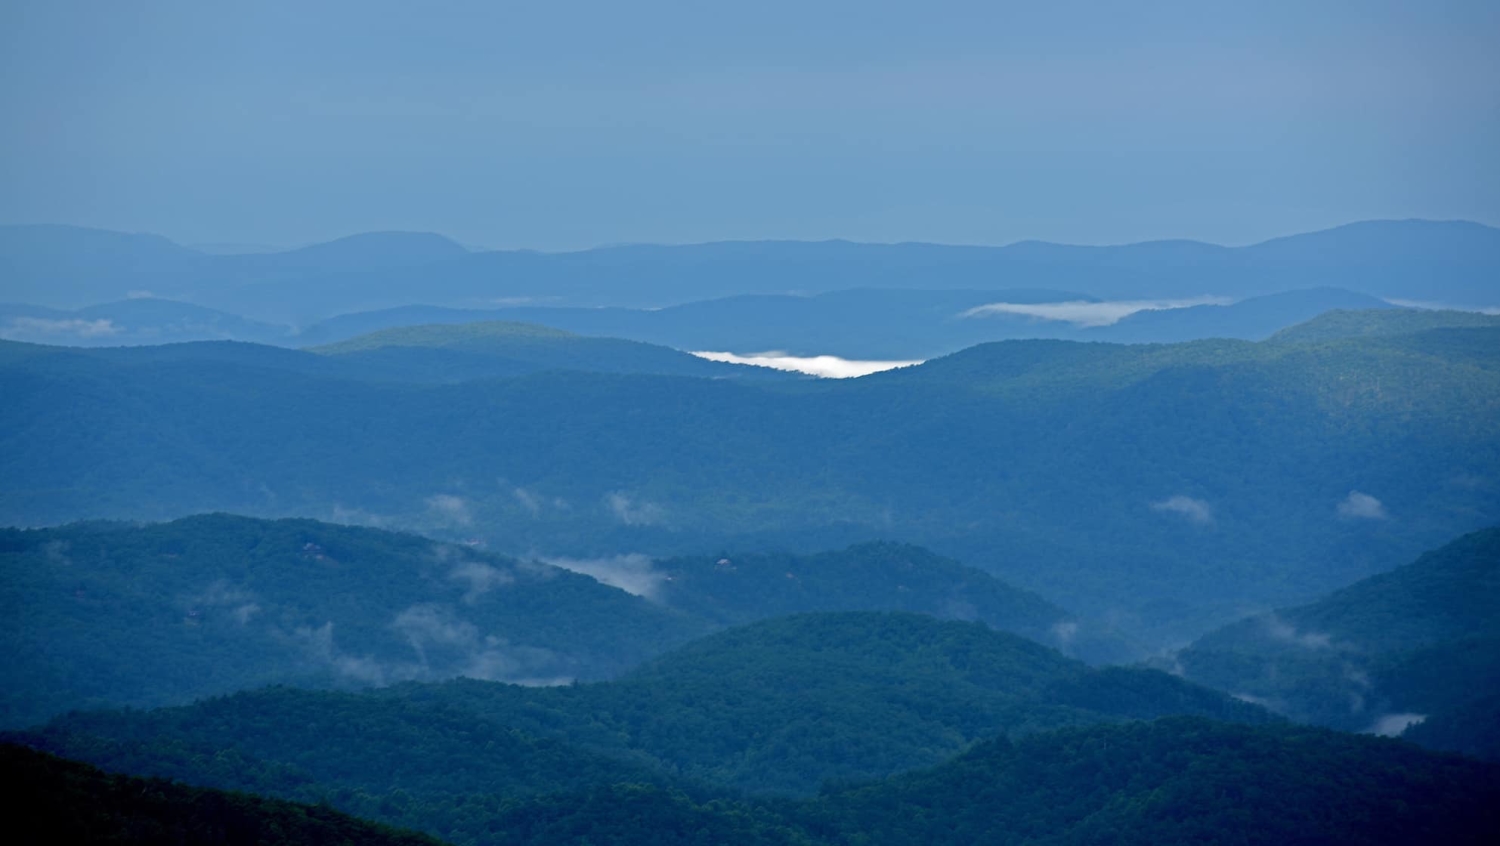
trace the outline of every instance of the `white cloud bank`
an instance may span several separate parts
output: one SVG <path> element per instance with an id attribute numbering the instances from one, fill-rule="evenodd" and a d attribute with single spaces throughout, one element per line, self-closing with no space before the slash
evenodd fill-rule
<path id="1" fill-rule="evenodd" d="M 855 378 L 883 371 L 922 364 L 922 360 L 887 361 L 869 360 L 850 360 L 828 355 L 806 357 L 792 356 L 772 352 L 743 355 L 728 352 L 706 351 L 693 351 L 692 355 L 713 361 L 764 367 L 807 374 L 824 378 Z"/>
<path id="2" fill-rule="evenodd" d="M 1372 725 L 1367 729 L 1367 733 L 1388 737 L 1400 736 L 1409 728 L 1425 721 L 1427 715 L 1412 713 L 1392 713 L 1383 715 L 1376 719 Z"/>
<path id="3" fill-rule="evenodd" d="M 1380 500 L 1370 495 L 1357 491 L 1350 491 L 1347 497 L 1338 504 L 1337 511 L 1340 517 L 1355 519 L 1385 519 L 1389 516 Z"/>
<path id="4" fill-rule="evenodd" d="M 1042 320 L 1068 322 L 1080 327 L 1097 327 L 1111 325 L 1139 311 L 1173 309 L 1204 305 L 1228 305 L 1234 301 L 1226 298 L 1205 296 L 1187 299 L 1112 301 L 1071 301 L 1052 303 L 1015 303 L 999 302 L 974 307 L 960 314 L 964 318 L 981 317 L 1003 314 L 1026 316 Z"/>
<path id="5" fill-rule="evenodd" d="M 1156 511 L 1177 514 L 1196 524 L 1205 525 L 1213 522 L 1212 507 L 1205 501 L 1181 495 L 1177 495 L 1161 501 L 1151 503 L 1151 508 Z"/>
<path id="6" fill-rule="evenodd" d="M 540 558 L 543 563 L 589 576 L 602 583 L 648 599 L 653 599 L 665 578 L 665 574 L 655 570 L 651 557 L 638 553 L 634 553 L 604 558 L 588 559 L 558 558 Z"/>
<path id="7" fill-rule="evenodd" d="M 72 338 L 88 339 L 106 337 L 118 334 L 123 330 L 108 319 L 87 320 L 83 319 L 54 319 L 30 317 L 15 317 L 10 320 L 8 325 L 0 332 L 0 336 L 9 339 L 23 339 L 34 338 L 49 339 L 60 338 L 65 339 Z"/>

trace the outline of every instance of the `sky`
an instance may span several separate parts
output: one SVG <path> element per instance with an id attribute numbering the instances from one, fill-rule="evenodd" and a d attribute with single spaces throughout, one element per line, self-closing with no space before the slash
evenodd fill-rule
<path id="1" fill-rule="evenodd" d="M 159 233 L 179 241 L 293 246 L 369 230 L 438 231 L 475 247 L 563 250 L 615 243 L 777 238 L 1001 244 L 1031 238 L 1085 244 L 1186 237 L 1233 245 L 1370 218 L 1465 219 L 1500 225 L 1500 2 L 1489 0 L 1238 2 L 752 2 L 479 2 L 132 0 L 0 0 L 0 223 L 50 222 Z"/>

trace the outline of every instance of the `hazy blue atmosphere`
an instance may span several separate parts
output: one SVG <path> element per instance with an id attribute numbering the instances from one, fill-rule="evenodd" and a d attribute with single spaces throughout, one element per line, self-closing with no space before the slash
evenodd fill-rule
<path id="1" fill-rule="evenodd" d="M 377 0 L 237 3 L 8 0 L 0 9 L 0 221 L 64 223 L 161 234 L 180 242 L 295 246 L 369 230 L 438 231 L 474 247 L 562 250 L 614 243 L 776 238 L 1000 244 L 1031 238 L 1090 244 L 1184 237 L 1233 245 L 1370 218 L 1500 219 L 1500 6 L 1491 2 L 1374 2 L 900 3 L 450 2 L 423 4 Z"/>
<path id="2" fill-rule="evenodd" d="M 1500 826 L 1500 2 L 797 3 L 0 1 L 0 797 L 21 843 L 426 846 L 1494 846 Z"/>

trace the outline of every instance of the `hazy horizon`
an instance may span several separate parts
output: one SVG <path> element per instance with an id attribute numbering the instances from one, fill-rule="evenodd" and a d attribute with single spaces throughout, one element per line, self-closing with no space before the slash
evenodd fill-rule
<path id="1" fill-rule="evenodd" d="M 749 238 L 727 237 L 701 241 L 633 241 L 605 242 L 568 248 L 550 249 L 528 246 L 494 246 L 467 242 L 439 230 L 401 230 L 397 229 L 352 231 L 317 240 L 278 244 L 229 239 L 205 242 L 196 242 L 174 237 L 170 233 L 146 230 L 115 229 L 67 222 L 10 220 L 0 222 L 0 227 L 54 226 L 117 232 L 132 235 L 163 237 L 183 247 L 211 254 L 238 254 L 284 252 L 367 235 L 434 235 L 450 240 L 473 252 L 505 251 L 545 253 L 566 253 L 626 247 L 674 247 L 729 243 L 845 243 L 882 246 L 923 245 L 946 247 L 988 247 L 1001 248 L 1030 243 L 1040 243 L 1071 247 L 1113 247 L 1160 243 L 1192 243 L 1229 248 L 1252 246 L 1282 238 L 1328 231 L 1361 224 L 1394 223 L 1473 224 L 1493 229 L 1500 228 L 1500 223 L 1460 218 L 1444 219 L 1409 217 L 1405 218 L 1372 218 L 1347 221 L 1313 229 L 1298 229 L 1251 241 L 1231 243 L 1189 238 L 1147 237 L 1138 240 L 1093 242 L 1052 240 L 1031 238 L 990 243 L 906 239 L 874 240 L 835 237 L 825 238 Z"/>
<path id="2" fill-rule="evenodd" d="M 783 239 L 1000 245 L 1030 239 L 1089 245 L 1181 238 L 1235 246 L 1365 219 L 1458 219 L 1500 224 L 1500 53 L 1500 7 L 1481 2 L 1210 5 L 1192 3 L 1003 5 L 953 2 L 916 10 L 889 3 L 776 4 L 713 10 L 659 0 L 624 9 L 597 2 L 532 8 L 472 2 L 417 8 L 394 2 L 264 3 L 234 8 L 179 3 L 18 2 L 0 9 L 0 103 L 13 130 L 0 138 L 0 221 L 44 221 L 165 235 L 181 243 L 309 244 L 363 231 L 438 231 L 470 246 L 561 251 L 611 244 Z"/>

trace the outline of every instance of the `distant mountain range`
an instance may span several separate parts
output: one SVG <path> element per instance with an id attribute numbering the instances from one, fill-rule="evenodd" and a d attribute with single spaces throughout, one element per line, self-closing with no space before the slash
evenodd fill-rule
<path id="1" fill-rule="evenodd" d="M 1027 242 L 1001 247 L 825 242 L 726 242 L 681 246 L 625 246 L 552 254 L 522 251 L 472 252 L 441 236 L 417 233 L 370 233 L 291 251 L 221 255 L 196 251 L 157 237 L 60 226 L 0 226 L 0 283 L 9 301 L 58 308 L 79 308 L 147 291 L 264 321 L 302 325 L 340 313 L 423 304 L 489 309 L 503 305 L 657 307 L 749 294 L 813 294 L 852 289 L 989 290 L 1037 289 L 1080 292 L 1102 299 L 1177 299 L 1211 295 L 1240 299 L 1298 289 L 1338 287 L 1377 297 L 1437 301 L 1466 306 L 1497 306 L 1495 280 L 1500 277 L 1500 231 L 1473 222 L 1368 221 L 1235 249 L 1179 240 L 1110 247 L 1086 247 Z"/>
<path id="2" fill-rule="evenodd" d="M 889 537 L 919 543 L 1161 646 L 1184 641 L 1251 610 L 1299 603 L 1405 560 L 1458 534 L 1499 522 L 1500 326 L 1430 328 L 1430 313 L 1399 310 L 1412 324 L 1383 320 L 1385 335 L 1339 313 L 1310 323 L 1313 339 L 1126 345 L 1040 340 L 987 343 L 919 366 L 852 380 L 710 378 L 661 372 L 694 361 L 670 350 L 603 345 L 533 329 L 483 327 L 378 335 L 323 354 L 247 344 L 216 343 L 92 350 L 0 343 L 0 521 L 23 526 L 92 518 L 169 519 L 206 510 L 341 520 L 427 532 L 453 542 L 478 537 L 511 554 L 590 558 L 635 551 L 659 557 L 703 552 L 810 551 Z M 473 366 L 472 378 L 453 383 L 429 361 L 452 353 L 451 340 Z M 531 355 L 523 375 L 494 374 Z"/>
<path id="3" fill-rule="evenodd" d="M 930 291 L 897 289 L 859 289 L 810 296 L 746 295 L 655 309 L 530 307 L 476 310 L 415 306 L 338 316 L 305 328 L 296 338 L 303 342 L 335 342 L 351 335 L 415 323 L 456 324 L 490 319 L 544 324 L 584 334 L 626 338 L 684 349 L 744 353 L 774 351 L 803 356 L 831 354 L 853 359 L 904 360 L 932 358 L 990 341 L 1038 338 L 1135 343 L 1165 343 L 1208 338 L 1261 339 L 1332 310 L 1394 308 L 1379 298 L 1337 289 L 1309 289 L 1256 297 L 1232 303 L 1138 310 L 1106 325 L 1087 325 L 1091 315 L 1112 306 L 1092 297 L 1063 291 L 1007 290 Z M 1035 312 L 1074 316 L 1080 322 L 1036 316 Z"/>

